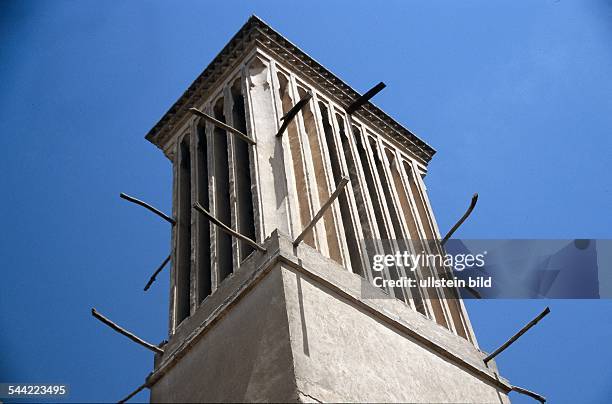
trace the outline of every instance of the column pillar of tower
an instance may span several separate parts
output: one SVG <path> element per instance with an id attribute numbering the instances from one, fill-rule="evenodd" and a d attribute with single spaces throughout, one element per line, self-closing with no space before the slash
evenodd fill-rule
<path id="1" fill-rule="evenodd" d="M 273 89 L 269 63 L 255 56 L 246 67 L 247 81 L 247 100 L 246 105 L 250 135 L 257 142 L 254 159 L 257 167 L 257 189 L 252 194 L 258 195 L 257 202 L 258 206 L 255 210 L 255 219 L 259 224 L 260 232 L 259 236 L 263 240 L 276 229 L 289 235 L 289 215 L 287 182 L 282 144 L 275 136 L 278 126 L 278 116 L 274 106 Z"/>

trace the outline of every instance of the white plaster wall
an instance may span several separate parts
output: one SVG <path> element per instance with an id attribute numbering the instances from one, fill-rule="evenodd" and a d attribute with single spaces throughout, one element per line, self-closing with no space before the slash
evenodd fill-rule
<path id="1" fill-rule="evenodd" d="M 250 291 L 235 305 L 228 309 L 219 321 L 211 326 L 187 353 L 164 375 L 151 388 L 151 402 L 284 402 L 297 399 L 281 277 L 280 270 L 272 270 Z"/>
<path id="2" fill-rule="evenodd" d="M 470 402 L 505 403 L 509 401 L 505 394 L 407 336 L 401 334 L 367 313 L 310 280 L 305 275 L 286 268 L 283 274 L 297 385 L 302 400 L 313 399 L 326 402 Z"/>

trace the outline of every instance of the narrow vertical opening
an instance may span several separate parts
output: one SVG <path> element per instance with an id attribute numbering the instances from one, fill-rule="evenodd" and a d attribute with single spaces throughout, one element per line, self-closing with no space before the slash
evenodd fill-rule
<path id="1" fill-rule="evenodd" d="M 362 189 L 357 167 L 351 148 L 350 140 L 346 132 L 345 122 L 340 114 L 336 114 L 336 118 L 338 123 L 342 147 L 352 188 L 356 203 L 357 213 L 365 242 L 366 251 L 374 252 L 374 246 L 373 242 L 375 238 L 373 230 L 370 223 L 366 211 L 367 209 L 366 198 L 363 193 L 368 191 Z"/>
<path id="2" fill-rule="evenodd" d="M 340 194 L 338 199 L 345 238 L 349 252 L 348 256 L 350 261 L 350 266 L 353 272 L 362 275 L 363 271 L 363 266 L 360 255 L 356 233 L 350 213 L 349 203 L 346 191 Z M 325 137 L 329 153 L 333 176 L 335 184 L 339 183 L 342 177 L 341 159 L 339 149 L 334 136 L 333 129 L 330 120 L 329 110 L 324 103 L 319 102 L 319 109 L 320 109 Z"/>
<path id="3" fill-rule="evenodd" d="M 391 151 L 385 150 L 389 164 L 391 173 L 391 177 L 394 184 L 399 201 L 402 214 L 406 223 L 408 236 L 411 240 L 416 254 L 422 250 L 421 242 L 419 238 L 415 219 L 412 212 L 405 188 L 402 182 L 395 156 Z M 419 286 L 411 289 L 416 309 L 422 314 L 426 315 L 425 306 Z M 418 286 L 418 277 L 415 272 L 410 270 L 406 272 L 408 276 L 416 280 Z M 408 250 L 408 243 L 402 239 L 402 248 Z"/>
<path id="4" fill-rule="evenodd" d="M 372 204 L 380 236 L 381 239 L 388 240 L 389 236 L 384 225 L 383 211 L 376 190 L 374 180 L 374 176 L 371 170 L 367 156 L 367 152 L 361 139 L 361 131 L 355 126 L 353 126 L 354 137 L 358 155 L 363 169 L 366 188 L 365 193 L 370 200 Z"/>
<path id="5" fill-rule="evenodd" d="M 212 289 L 211 276 L 210 222 L 202 215 L 197 215 L 198 226 L 197 251 L 198 278 L 198 290 L 199 302 L 210 295 Z M 197 139 L 196 160 L 198 177 L 197 180 L 197 200 L 206 210 L 210 211 L 209 194 L 208 153 L 207 135 L 205 128 L 205 124 L 203 121 L 198 125 L 197 132 Z"/>
<path id="6" fill-rule="evenodd" d="M 413 172 L 411 166 L 406 162 L 404 162 L 404 167 L 408 176 L 408 180 L 411 191 L 414 199 L 416 203 L 417 210 L 420 217 L 423 222 L 423 225 L 426 238 L 430 241 L 436 239 L 431 228 L 430 224 L 428 220 L 428 214 L 425 207 L 416 183 L 416 178 L 413 177 L 418 174 Z"/>
<path id="7" fill-rule="evenodd" d="M 427 240 L 433 240 L 434 237 L 430 227 L 427 222 L 427 213 L 426 211 L 415 181 L 414 174 L 410 166 L 407 162 L 404 162 L 404 167 L 407 174 L 410 191 L 415 201 L 417 213 L 419 217 L 423 222 L 424 232 Z M 444 312 L 439 298 L 438 291 L 434 288 L 426 288 L 434 314 L 436 321 L 447 328 L 450 328 L 444 316 Z M 435 269 L 430 268 L 428 264 L 421 267 L 425 277 L 433 277 Z M 422 250 L 417 252 L 426 253 L 422 244 L 421 245 Z"/>
<path id="8" fill-rule="evenodd" d="M 364 195 L 370 202 L 374 212 L 374 215 L 379 234 L 381 240 L 389 240 L 389 235 L 384 225 L 385 221 L 383 214 L 383 208 L 376 189 L 375 178 L 367 157 L 368 153 L 361 138 L 362 137 L 360 129 L 353 124 L 353 133 L 358 156 L 362 166 L 365 182 Z M 383 249 L 385 250 L 385 254 L 391 254 L 394 253 L 390 250 L 387 242 L 383 242 Z M 391 277 L 396 278 L 395 268 L 389 267 L 389 273 Z M 400 294 L 397 294 L 394 288 L 394 295 L 397 297 L 401 297 L 403 293 L 399 290 L 396 291 Z"/>
<path id="9" fill-rule="evenodd" d="M 397 238 L 402 234 L 400 222 L 397 212 L 393 203 L 393 198 L 390 187 L 385 174 L 383 165 L 376 140 L 370 138 L 370 147 L 371 147 L 374 159 L 374 165 L 377 171 L 380 180 L 384 198 L 384 201 L 389 213 L 392 227 Z"/>
<path id="10" fill-rule="evenodd" d="M 235 157 L 235 168 L 237 205 L 238 213 L 238 231 L 255 241 L 254 209 L 253 204 L 251 172 L 250 173 L 251 164 L 249 152 L 249 145 L 242 139 L 235 137 L 234 145 Z M 232 116 L 232 123 L 235 128 L 246 134 L 247 131 L 244 98 L 242 94 L 240 78 L 234 82 L 231 88 L 231 92 L 233 101 Z M 244 259 L 255 250 L 247 243 L 240 241 L 240 262 Z"/>
<path id="11" fill-rule="evenodd" d="M 374 168 L 376 169 L 382 190 L 384 200 L 379 200 L 380 204 L 378 208 L 382 208 L 382 203 L 386 206 L 391 221 L 390 225 L 395 235 L 396 239 L 400 239 L 401 235 L 401 228 L 399 218 L 393 202 L 393 198 L 391 190 L 384 171 L 384 168 L 378 146 L 376 140 L 372 138 L 369 138 L 370 146 L 373 156 Z M 394 288 L 396 297 L 401 297 L 406 302 L 408 302 L 408 298 L 403 288 L 398 286 Z M 400 278 L 400 273 L 398 267 L 389 267 L 389 270 L 391 278 L 396 280 Z M 388 248 L 392 248 L 390 244 Z M 404 246 L 400 246 L 401 249 Z"/>
<path id="12" fill-rule="evenodd" d="M 295 119 L 290 122 L 286 130 L 289 143 L 293 168 L 295 184 L 297 193 L 297 201 L 301 226 L 306 226 L 310 221 L 312 216 L 308 200 L 308 191 L 302 153 L 302 147 L 298 133 Z M 289 85 L 288 78 L 283 74 L 278 71 L 277 75 L 279 83 L 279 96 L 281 100 L 283 114 L 285 114 L 291 109 L 293 105 L 289 90 Z M 304 242 L 315 249 L 314 235 L 314 230 L 305 235 Z"/>
<path id="13" fill-rule="evenodd" d="M 215 200 L 216 218 L 231 228 L 231 213 L 230 200 L 228 150 L 228 140 L 226 131 L 215 126 L 214 133 L 214 158 L 215 192 Z M 218 269 L 220 282 L 233 272 L 232 249 L 232 241 L 231 236 L 216 227 Z M 214 106 L 214 114 L 216 119 L 225 123 L 226 119 L 223 111 L 224 99 L 220 98 Z"/>
<path id="14" fill-rule="evenodd" d="M 316 186 L 318 193 L 320 205 L 324 204 L 329 199 L 330 193 L 327 185 L 324 158 L 320 141 L 317 130 L 315 118 L 311 106 L 311 102 L 309 102 L 301 109 L 306 135 L 309 141 L 311 154 L 314 170 L 313 182 L 316 182 Z M 342 258 L 332 209 L 328 209 L 324 214 L 322 219 L 324 224 L 328 248 L 329 257 L 342 265 Z M 304 97 L 307 93 L 305 89 L 298 87 L 298 94 L 300 99 Z"/>
<path id="15" fill-rule="evenodd" d="M 191 236 L 191 175 L 190 136 L 184 136 L 180 144 L 179 149 L 178 180 L 178 200 L 177 247 L 176 284 L 176 324 L 179 324 L 190 315 L 190 302 Z"/>
<path id="16" fill-rule="evenodd" d="M 417 175 L 406 162 L 403 163 L 407 173 L 412 194 L 415 200 L 420 217 L 422 218 L 424 230 L 429 244 L 434 249 L 433 253 L 442 253 L 438 246 L 437 237 L 433 234 L 433 229 L 425 203 L 419 189 L 415 176 Z M 462 319 L 461 309 L 458 301 L 459 297 L 457 291 L 453 288 L 444 288 L 444 293 L 447 297 L 446 301 L 450 311 L 450 315 L 458 335 L 468 340 L 468 337 Z M 447 279 L 451 278 L 445 267 L 437 268 L 433 267 L 431 271 L 436 273 L 440 278 Z"/>

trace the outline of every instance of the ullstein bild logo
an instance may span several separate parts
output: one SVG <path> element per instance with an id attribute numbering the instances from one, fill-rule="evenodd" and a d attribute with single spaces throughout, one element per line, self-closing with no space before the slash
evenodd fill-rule
<path id="1" fill-rule="evenodd" d="M 517 299 L 534 298 L 595 299 L 612 297 L 612 275 L 603 269 L 612 268 L 612 240 L 464 240 L 454 239 L 447 242 L 442 249 L 438 241 L 406 240 L 364 240 L 363 245 L 369 258 L 369 277 L 363 282 L 362 292 L 365 298 L 387 298 L 378 292 L 374 293 L 372 287 L 386 291 L 390 288 L 421 288 L 440 287 L 457 288 L 462 298 Z M 415 246 L 422 246 L 416 253 L 411 251 Z M 432 253 L 427 251 L 441 251 L 441 253 Z"/>

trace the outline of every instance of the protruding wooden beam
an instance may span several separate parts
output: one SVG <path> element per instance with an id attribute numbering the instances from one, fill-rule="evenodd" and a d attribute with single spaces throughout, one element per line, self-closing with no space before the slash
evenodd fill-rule
<path id="1" fill-rule="evenodd" d="M 150 205 L 140 200 L 128 195 L 124 193 L 120 193 L 121 198 L 134 203 L 138 205 L 142 206 L 159 216 L 173 225 L 175 225 L 176 221 L 172 218 Z"/>
<path id="2" fill-rule="evenodd" d="M 199 110 L 193 107 L 188 110 L 195 115 L 199 116 L 210 122 L 214 125 L 228 132 L 230 132 L 236 135 L 243 140 L 251 144 L 252 145 L 256 145 L 256 142 L 248 136 L 239 130 L 232 127 Z"/>
<path id="3" fill-rule="evenodd" d="M 362 95 L 352 102 L 346 110 L 349 115 L 355 112 L 359 108 L 366 103 L 378 93 L 386 87 L 385 82 L 380 82 L 375 86 Z"/>
<path id="4" fill-rule="evenodd" d="M 469 216 L 473 210 L 476 205 L 478 199 L 478 195 L 479 194 L 475 193 L 472 198 L 470 205 L 467 210 L 464 214 L 460 219 L 451 229 L 441 241 L 440 243 L 443 247 L 445 244 L 455 232 Z M 482 297 L 478 291 L 468 286 L 463 287 L 471 294 L 478 299 L 482 299 Z"/>
<path id="5" fill-rule="evenodd" d="M 294 247 L 296 247 L 302 242 L 306 235 L 316 224 L 323 216 L 327 210 L 337 198 L 344 189 L 349 181 L 349 177 L 343 176 L 340 181 L 335 191 L 331 194 L 329 198 L 321 207 L 317 214 L 313 217 L 311 221 L 303 230 L 298 236 L 293 243 Z"/>
<path id="6" fill-rule="evenodd" d="M 282 123 L 275 137 L 281 137 L 284 132 L 290 123 L 295 117 L 300 110 L 306 105 L 312 97 L 312 93 L 309 91 L 306 95 L 295 104 L 281 119 Z"/>
<path id="7" fill-rule="evenodd" d="M 241 234 L 235 231 L 226 225 L 216 218 L 206 210 L 203 206 L 196 202 L 192 207 L 201 213 L 211 222 L 217 226 L 222 230 L 227 233 L 231 236 L 235 237 L 245 242 L 254 248 L 264 253 L 268 250 L 264 247 L 252 240 L 248 237 Z"/>
<path id="8" fill-rule="evenodd" d="M 119 326 L 101 314 L 97 312 L 95 308 L 90 309 L 93 316 L 114 330 L 127 337 L 133 341 L 158 354 L 163 354 L 164 351 L 157 346 L 148 342 L 147 342 L 128 331 Z"/>
<path id="9" fill-rule="evenodd" d="M 484 361 L 485 364 L 494 358 L 500 353 L 506 349 L 520 337 L 531 328 L 535 325 L 543 318 L 551 312 L 548 306 L 540 314 L 526 325 L 518 332 L 514 335 L 511 338 L 492 353 L 485 358 Z"/>
<path id="10" fill-rule="evenodd" d="M 147 283 L 144 288 L 144 291 L 147 291 L 155 280 L 156 280 L 156 277 L 163 269 L 170 260 L 171 258 L 171 253 L 161 264 L 152 275 Z"/>
<path id="11" fill-rule="evenodd" d="M 523 388 L 516 386 L 512 386 L 512 391 L 515 391 L 521 394 L 526 395 L 532 398 L 533 398 L 541 403 L 545 403 L 547 399 L 543 396 L 539 394 Z"/>
<path id="12" fill-rule="evenodd" d="M 475 207 L 478 199 L 478 193 L 475 193 L 472 198 L 471 202 L 467 210 L 464 214 L 459 220 L 451 229 L 442 240 L 441 243 L 443 245 L 447 242 L 454 233 L 463 223 L 470 215 Z"/>

